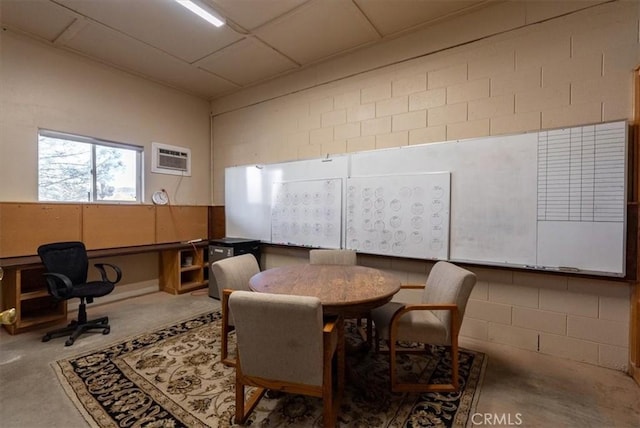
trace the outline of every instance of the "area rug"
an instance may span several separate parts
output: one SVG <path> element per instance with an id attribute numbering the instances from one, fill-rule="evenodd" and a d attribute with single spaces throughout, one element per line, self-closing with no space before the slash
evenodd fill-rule
<path id="1" fill-rule="evenodd" d="M 61 384 L 91 427 L 234 427 L 234 369 L 220 364 L 220 311 L 215 311 L 111 345 L 105 348 L 53 363 Z M 338 421 L 339 427 L 465 427 L 474 410 L 486 361 L 484 354 L 465 349 L 460 349 L 460 371 L 461 391 L 457 393 L 390 393 L 388 383 L 388 356 L 368 350 L 350 353 L 347 359 L 348 377 Z M 275 393 L 264 397 L 245 425 L 256 427 L 322 427 L 322 400 L 312 397 Z M 401 355 L 401 376 L 446 383 L 450 372 L 450 357 L 443 349 L 434 348 L 429 356 Z M 347 324 L 347 338 L 355 348 L 359 339 L 355 325 Z M 234 349 L 235 337 L 232 333 L 230 349 Z"/>

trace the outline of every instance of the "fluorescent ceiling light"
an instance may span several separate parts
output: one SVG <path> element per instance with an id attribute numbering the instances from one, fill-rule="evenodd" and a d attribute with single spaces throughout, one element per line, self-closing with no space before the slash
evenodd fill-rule
<path id="1" fill-rule="evenodd" d="M 204 7 L 197 4 L 190 0 L 174 0 L 178 3 L 189 10 L 212 24 L 217 27 L 222 27 L 225 23 L 224 18 L 218 16 L 214 12 L 210 10 L 206 10 Z"/>

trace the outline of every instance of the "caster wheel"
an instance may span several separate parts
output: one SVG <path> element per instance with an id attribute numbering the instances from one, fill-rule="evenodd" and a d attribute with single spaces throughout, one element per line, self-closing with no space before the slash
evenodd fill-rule
<path id="1" fill-rule="evenodd" d="M 51 337 L 50 335 L 46 335 L 42 338 L 42 342 L 46 342 L 50 341 Z"/>
<path id="2" fill-rule="evenodd" d="M 74 339 L 70 338 L 65 341 L 65 346 L 69 346 L 73 345 L 74 341 Z"/>
<path id="3" fill-rule="evenodd" d="M 105 335 L 109 334 L 110 332 L 110 328 L 105 328 L 104 330 L 103 328 L 102 334 Z"/>

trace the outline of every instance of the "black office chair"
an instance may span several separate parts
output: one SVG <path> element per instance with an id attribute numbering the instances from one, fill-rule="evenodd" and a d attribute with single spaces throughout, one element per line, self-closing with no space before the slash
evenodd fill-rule
<path id="1" fill-rule="evenodd" d="M 38 253 L 47 271 L 44 275 L 47 282 L 49 293 L 57 300 L 66 300 L 74 298 L 80 298 L 80 303 L 77 320 L 73 320 L 67 327 L 47 332 L 41 341 L 46 342 L 55 337 L 65 336 L 71 333 L 64 346 L 71 346 L 80 335 L 86 331 L 94 329 L 102 329 L 102 334 L 109 334 L 110 330 L 107 316 L 93 320 L 87 320 L 86 303 L 92 303 L 94 298 L 109 294 L 122 277 L 122 272 L 117 266 L 105 263 L 99 263 L 94 265 L 100 272 L 102 280 L 87 282 L 88 264 L 88 258 L 85 246 L 82 242 L 61 242 L 42 245 L 38 249 Z M 114 281 L 109 280 L 105 267 L 111 267 L 117 276 Z"/>

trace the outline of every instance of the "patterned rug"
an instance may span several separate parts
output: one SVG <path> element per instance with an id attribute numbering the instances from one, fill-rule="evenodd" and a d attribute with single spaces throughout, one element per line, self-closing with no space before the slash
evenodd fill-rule
<path id="1" fill-rule="evenodd" d="M 220 364 L 220 312 L 216 311 L 91 352 L 52 363 L 66 392 L 90 425 L 98 427 L 233 427 L 234 401 L 234 369 Z M 367 350 L 348 354 L 348 370 L 347 383 L 338 422 L 339 427 L 464 427 L 474 410 L 486 359 L 483 353 L 460 349 L 460 379 L 462 387 L 460 393 L 390 393 L 388 385 L 388 356 Z M 312 397 L 276 393 L 265 396 L 246 424 L 255 427 L 322 427 L 322 400 Z M 401 376 L 447 382 L 450 370 L 450 358 L 443 349 L 434 348 L 429 356 L 401 355 Z M 347 340 L 357 347 L 359 339 L 353 324 L 347 324 Z M 235 338 L 232 333 L 229 349 L 234 349 Z"/>

